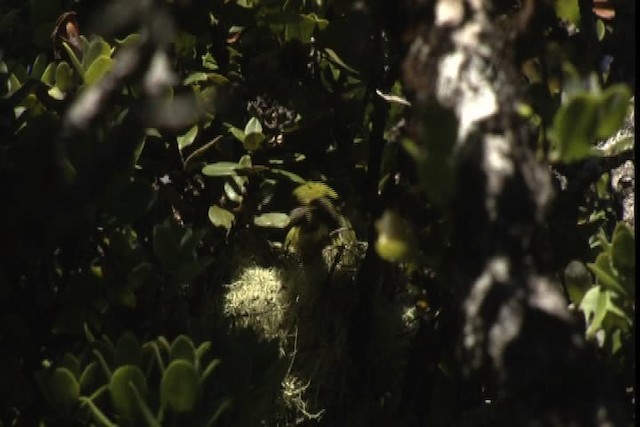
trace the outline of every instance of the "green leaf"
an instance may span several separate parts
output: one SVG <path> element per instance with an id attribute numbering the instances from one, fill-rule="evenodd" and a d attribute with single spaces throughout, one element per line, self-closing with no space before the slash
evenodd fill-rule
<path id="1" fill-rule="evenodd" d="M 284 33 L 286 41 L 297 40 L 305 44 L 310 43 L 312 37 L 316 26 L 316 21 L 309 15 L 302 15 L 298 17 L 297 22 L 285 24 L 285 31 Z"/>
<path id="2" fill-rule="evenodd" d="M 133 384 L 143 397 L 146 397 L 148 393 L 148 387 L 143 373 L 139 367 L 134 365 L 126 365 L 118 368 L 112 375 L 109 385 L 109 390 L 112 404 L 116 412 L 122 417 L 130 421 L 134 421 L 140 419 L 142 414 L 135 400 L 134 393 L 130 385 Z"/>
<path id="3" fill-rule="evenodd" d="M 56 69 L 56 86 L 62 93 L 66 93 L 73 84 L 73 71 L 68 63 L 62 60 L 58 65 Z"/>
<path id="4" fill-rule="evenodd" d="M 227 210 L 213 204 L 208 211 L 208 216 L 213 225 L 217 227 L 222 227 L 226 229 L 228 234 L 232 226 L 235 219 L 234 214 Z"/>
<path id="5" fill-rule="evenodd" d="M 94 354 L 101 369 L 103 374 L 108 378 L 112 377 L 112 372 L 103 353 L 104 352 L 111 361 L 112 357 L 115 350 L 111 351 L 111 354 L 109 354 L 110 350 L 107 344 L 101 341 L 95 341 L 93 345 L 100 348 L 93 349 L 92 353 Z"/>
<path id="6" fill-rule="evenodd" d="M 328 26 L 329 22 L 328 20 L 321 18 L 320 18 L 314 13 L 310 13 L 312 14 L 303 15 L 306 17 L 314 21 L 316 25 L 317 25 L 319 30 L 323 30 Z"/>
<path id="7" fill-rule="evenodd" d="M 155 418 L 140 392 L 134 384 L 132 383 L 129 384 L 133 394 L 133 396 L 140 412 L 148 427 L 161 427 L 160 422 Z"/>
<path id="8" fill-rule="evenodd" d="M 208 73 L 208 80 L 212 83 L 217 86 L 222 86 L 227 84 L 231 81 L 225 76 L 221 74 L 217 73 Z"/>
<path id="9" fill-rule="evenodd" d="M 242 194 L 238 192 L 230 182 L 225 182 L 224 186 L 223 188 L 228 199 L 236 203 L 241 203 L 241 202 L 243 198 Z M 240 187 L 238 190 L 241 191 Z"/>
<path id="10" fill-rule="evenodd" d="M 337 54 L 334 50 L 329 48 L 322 49 L 331 61 L 340 67 L 354 74 L 359 75 L 358 71 L 351 67 L 346 64 Z"/>
<path id="11" fill-rule="evenodd" d="M 102 37 L 98 36 L 94 36 L 90 42 L 87 49 L 83 53 L 82 64 L 84 69 L 86 70 L 92 65 L 95 60 L 101 56 L 111 57 L 111 47 Z"/>
<path id="12" fill-rule="evenodd" d="M 554 0 L 554 8 L 558 17 L 566 21 L 570 22 L 574 25 L 580 27 L 580 10 L 578 0 Z"/>
<path id="13" fill-rule="evenodd" d="M 71 409 L 78 401 L 80 394 L 80 386 L 76 378 L 69 369 L 62 367 L 57 367 L 53 373 L 49 381 L 49 387 L 50 397 L 56 406 L 59 406 L 62 410 L 67 411 Z"/>
<path id="14" fill-rule="evenodd" d="M 63 41 L 62 43 L 64 48 L 68 55 L 72 63 L 75 70 L 84 81 L 85 75 L 85 71 L 81 63 L 77 57 L 75 52 L 67 42 Z"/>
<path id="15" fill-rule="evenodd" d="M 162 349 L 164 354 L 168 357 L 170 350 L 170 344 L 167 339 L 163 336 L 160 336 L 157 338 L 158 348 Z"/>
<path id="16" fill-rule="evenodd" d="M 191 411 L 195 407 L 200 391 L 200 387 L 197 372 L 192 364 L 184 360 L 175 360 L 169 364 L 163 376 L 160 387 L 160 393 L 161 403 L 163 407 L 168 407 L 176 413 L 183 413 Z"/>
<path id="17" fill-rule="evenodd" d="M 275 169 L 270 169 L 269 172 L 274 174 L 283 176 L 288 179 L 294 183 L 301 184 L 305 184 L 307 181 L 298 175 L 288 171 L 281 169 L 277 169 L 273 168 Z"/>
<path id="18" fill-rule="evenodd" d="M 43 72 L 40 78 L 41 81 L 49 86 L 54 86 L 56 78 L 57 66 L 55 62 L 53 62 L 48 64 L 46 68 Z"/>
<path id="19" fill-rule="evenodd" d="M 216 425 L 218 420 L 223 413 L 230 407 L 231 407 L 231 399 L 225 399 L 219 406 L 211 417 L 208 421 L 206 425 L 206 427 L 212 427 Z"/>
<path id="20" fill-rule="evenodd" d="M 118 44 L 120 48 L 132 45 L 132 44 L 137 43 L 141 36 L 137 33 L 133 33 L 128 35 L 123 39 L 115 39 Z"/>
<path id="21" fill-rule="evenodd" d="M 634 282 L 635 274 L 635 238 L 630 229 L 626 224 L 619 222 L 616 226 L 612 237 L 611 248 L 611 260 L 613 268 L 621 274 L 621 275 L 631 279 L 629 282 Z M 627 288 L 626 290 L 631 294 L 635 293 L 633 288 Z"/>
<path id="22" fill-rule="evenodd" d="M 100 56 L 90 65 L 85 74 L 84 81 L 86 84 L 91 85 L 96 83 L 103 78 L 106 73 L 112 69 L 114 62 L 114 60 L 108 56 L 103 55 Z"/>
<path id="23" fill-rule="evenodd" d="M 622 341 L 622 330 L 620 329 L 616 329 L 611 335 L 610 339 L 611 343 L 611 354 L 616 354 L 622 347 L 623 346 Z"/>
<path id="24" fill-rule="evenodd" d="M 245 135 L 245 134 L 241 129 L 231 126 L 229 126 L 229 132 L 239 141 L 243 143 L 244 143 Z"/>
<path id="25" fill-rule="evenodd" d="M 258 216 L 254 217 L 254 225 L 261 227 L 282 228 L 286 228 L 289 224 L 289 217 L 286 213 L 274 212 L 269 213 L 265 213 Z"/>
<path id="26" fill-rule="evenodd" d="M 81 394 L 87 395 L 93 392 L 99 386 L 99 382 L 100 373 L 98 364 L 94 361 L 87 365 L 81 375 L 79 381 Z"/>
<path id="27" fill-rule="evenodd" d="M 410 250 L 408 243 L 404 240 L 391 238 L 384 234 L 380 234 L 375 243 L 375 247 L 376 251 L 381 258 L 389 262 L 403 262 L 409 258 Z"/>
<path id="28" fill-rule="evenodd" d="M 189 85 L 195 83 L 203 82 L 208 80 L 208 74 L 204 72 L 197 72 L 189 74 L 183 81 L 184 86 L 185 85 Z"/>
<path id="29" fill-rule="evenodd" d="M 596 31 L 597 37 L 599 41 L 602 41 L 606 33 L 606 29 L 605 25 L 601 19 L 597 19 L 596 22 Z"/>
<path id="30" fill-rule="evenodd" d="M 554 117 L 552 129 L 549 135 L 553 141 L 552 161 L 560 161 L 566 163 L 570 163 L 582 160 L 594 154 L 594 145 L 599 125 L 599 102 L 594 96 L 587 94 L 580 94 L 571 99 L 567 104 L 562 106 Z"/>
<path id="31" fill-rule="evenodd" d="M 171 346 L 170 350 L 169 357 L 171 361 L 180 359 L 185 360 L 195 365 L 196 357 L 196 351 L 194 345 L 192 341 L 188 336 L 184 335 L 180 335 L 175 338 Z"/>
<path id="32" fill-rule="evenodd" d="M 80 368 L 80 363 L 77 357 L 69 353 L 65 353 L 59 363 L 60 367 L 67 368 L 77 379 L 81 375 Z"/>
<path id="33" fill-rule="evenodd" d="M 137 303 L 137 299 L 135 294 L 131 289 L 124 288 L 117 292 L 116 292 L 114 300 L 121 305 L 125 307 L 132 308 L 136 307 Z"/>
<path id="34" fill-rule="evenodd" d="M 602 328 L 604 320 L 608 316 L 617 316 L 629 324 L 631 324 L 631 320 L 613 301 L 615 293 L 600 286 L 597 286 L 590 289 L 585 295 L 580 305 L 580 309 L 584 312 L 586 322 L 588 326 L 586 333 L 588 338 L 593 338 L 596 332 Z"/>
<path id="35" fill-rule="evenodd" d="M 375 244 L 376 251 L 381 258 L 389 262 L 404 262 L 409 260 L 413 254 L 413 243 L 408 226 L 402 217 L 395 212 L 387 210 L 375 224 L 378 235 Z"/>
<path id="36" fill-rule="evenodd" d="M 618 281 L 616 275 L 611 266 L 611 258 L 608 253 L 602 252 L 596 258 L 595 262 L 587 265 L 589 269 L 593 272 L 596 278 L 596 283 L 620 293 L 628 294 Z"/>
<path id="37" fill-rule="evenodd" d="M 267 138 L 261 133 L 249 133 L 251 134 L 246 134 L 243 143 L 244 148 L 248 151 L 252 152 L 260 148 L 261 144 Z"/>
<path id="38" fill-rule="evenodd" d="M 202 58 L 202 66 L 207 69 L 212 71 L 216 71 L 219 67 L 216 60 L 210 52 L 205 53 L 207 54 L 202 55 L 201 60 Z"/>
<path id="39" fill-rule="evenodd" d="M 200 362 L 205 354 L 210 350 L 211 346 L 211 342 L 209 341 L 205 341 L 199 345 L 196 350 L 196 362 Z"/>
<path id="40" fill-rule="evenodd" d="M 262 134 L 263 130 L 262 126 L 260 122 L 257 118 L 253 117 L 248 121 L 245 127 L 244 132 L 244 140 L 242 141 L 245 149 L 251 152 L 257 150 L 265 139 L 265 136 Z"/>
<path id="41" fill-rule="evenodd" d="M 597 139 L 604 139 L 608 138 L 621 128 L 629 107 L 629 103 L 632 93 L 626 85 L 622 84 L 617 84 L 606 89 L 600 98 L 599 109 L 599 117 L 596 135 Z"/>
<path id="42" fill-rule="evenodd" d="M 239 168 L 241 166 L 237 163 L 229 162 L 219 162 L 211 164 L 205 165 L 202 169 L 202 173 L 207 176 L 215 177 L 226 176 L 231 176 L 236 175 L 235 169 Z"/>
<path id="43" fill-rule="evenodd" d="M 244 131 L 245 134 L 256 133 L 261 133 L 263 130 L 262 126 L 260 122 L 257 118 L 253 117 L 247 122 Z"/>
<path id="44" fill-rule="evenodd" d="M 89 398 L 85 397 L 80 397 L 81 404 L 88 406 L 91 413 L 95 421 L 99 426 L 106 427 L 119 427 L 109 419 Z"/>
<path id="45" fill-rule="evenodd" d="M 194 142 L 196 137 L 198 133 L 198 125 L 195 125 L 189 129 L 186 133 L 182 135 L 177 137 L 178 148 L 182 151 L 186 147 L 190 145 Z"/>
<path id="46" fill-rule="evenodd" d="M 31 78 L 37 79 L 41 79 L 42 76 L 49 64 L 47 62 L 47 55 L 41 53 L 36 56 L 30 74 Z"/>
<path id="47" fill-rule="evenodd" d="M 219 359 L 213 359 L 207 366 L 204 370 L 199 380 L 201 385 L 203 385 L 212 374 L 217 367 L 222 363 Z"/>
<path id="48" fill-rule="evenodd" d="M 177 35 L 174 38 L 174 51 L 177 56 L 182 59 L 190 59 L 194 58 L 196 50 L 197 38 L 193 34 L 183 31 L 179 31 Z"/>
<path id="49" fill-rule="evenodd" d="M 570 300 L 574 303 L 575 307 L 578 307 L 587 291 L 592 287 L 592 277 L 584 263 L 573 259 L 567 266 L 564 272 L 565 284 Z"/>
<path id="50" fill-rule="evenodd" d="M 184 233 L 180 240 L 179 246 L 180 250 L 183 255 L 187 256 L 196 257 L 196 250 L 198 246 L 206 234 L 206 230 L 199 230 L 195 231 L 190 228 L 186 228 Z"/>

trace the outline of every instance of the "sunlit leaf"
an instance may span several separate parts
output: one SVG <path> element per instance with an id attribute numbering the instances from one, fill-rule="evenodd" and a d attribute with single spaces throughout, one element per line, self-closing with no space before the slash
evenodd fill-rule
<path id="1" fill-rule="evenodd" d="M 56 69 L 56 87 L 63 93 L 67 92 L 73 83 L 73 71 L 68 63 L 62 60 L 58 65 Z"/>
<path id="2" fill-rule="evenodd" d="M 261 133 L 251 133 L 246 135 L 244 140 L 243 145 L 246 150 L 250 152 L 254 151 L 260 148 L 261 145 L 264 141 L 266 137 Z"/>
<path id="3" fill-rule="evenodd" d="M 53 86 L 55 83 L 57 66 L 55 62 L 50 62 L 47 66 L 40 77 L 41 81 L 49 86 Z"/>
<path id="4" fill-rule="evenodd" d="M 597 37 L 599 41 L 602 41 L 606 33 L 606 29 L 605 25 L 601 19 L 597 19 L 596 22 L 596 31 Z"/>
<path id="5" fill-rule="evenodd" d="M 202 82 L 208 80 L 208 74 L 204 72 L 197 72 L 189 74 L 183 81 L 183 84 L 186 85 L 190 85 L 190 84 Z"/>
<path id="6" fill-rule="evenodd" d="M 103 55 L 98 57 L 89 67 L 86 72 L 84 78 L 85 83 L 89 85 L 95 84 L 97 82 L 102 79 L 107 72 L 110 71 L 114 64 L 114 60 L 108 56 Z"/>
<path id="7" fill-rule="evenodd" d="M 225 182 L 223 189 L 228 199 L 236 203 L 241 203 L 243 198 L 242 194 L 239 194 L 231 183 L 227 182 Z"/>
<path id="8" fill-rule="evenodd" d="M 229 132 L 239 141 L 244 143 L 245 135 L 244 131 L 241 130 L 241 129 L 231 126 L 229 126 Z"/>
<path id="9" fill-rule="evenodd" d="M 265 213 L 258 216 L 254 217 L 254 225 L 261 227 L 284 228 L 288 227 L 289 221 L 289 217 L 286 213 L 272 212 L 270 213 Z"/>
<path id="10" fill-rule="evenodd" d="M 226 229 L 228 234 L 232 226 L 235 219 L 234 214 L 227 210 L 213 204 L 208 211 L 208 216 L 213 225 L 217 227 L 222 227 Z"/>
<path id="11" fill-rule="evenodd" d="M 116 41 L 119 45 L 121 47 L 126 47 L 138 42 L 141 36 L 137 33 L 133 33 L 128 35 L 125 38 L 121 39 L 116 39 Z"/>
<path id="12" fill-rule="evenodd" d="M 202 58 L 202 65 L 203 67 L 212 71 L 218 70 L 218 66 L 217 62 L 213 56 L 210 52 L 205 53 L 207 54 L 202 55 L 201 60 Z"/>
<path id="13" fill-rule="evenodd" d="M 91 64 L 101 56 L 111 57 L 111 46 L 106 42 L 99 36 L 95 36 L 91 40 L 87 49 L 83 51 L 82 64 L 85 70 L 89 68 Z"/>
<path id="14" fill-rule="evenodd" d="M 596 258 L 594 263 L 587 264 L 588 268 L 592 271 L 596 278 L 596 282 L 606 288 L 626 295 L 626 292 L 617 279 L 617 276 L 612 269 L 611 262 L 611 258 L 608 253 L 602 252 Z"/>
<path id="15" fill-rule="evenodd" d="M 599 286 L 590 289 L 585 295 L 579 307 L 583 311 L 588 327 L 586 333 L 588 338 L 592 338 L 598 330 L 602 328 L 604 320 L 608 316 L 617 316 L 629 324 L 631 324 L 631 319 L 614 303 L 614 293 Z"/>
<path id="16" fill-rule="evenodd" d="M 291 181 L 295 183 L 301 184 L 305 184 L 307 181 L 303 178 L 298 175 L 288 171 L 281 169 L 277 169 L 273 168 L 275 169 L 270 169 L 270 172 L 275 174 L 277 175 L 281 175 L 285 177 Z"/>
<path id="17" fill-rule="evenodd" d="M 257 150 L 265 139 L 265 135 L 262 134 L 263 129 L 260 122 L 257 118 L 253 117 L 248 121 L 245 127 L 244 132 L 244 138 L 243 142 L 244 148 L 248 151 L 253 151 Z"/>
<path id="18" fill-rule="evenodd" d="M 236 174 L 235 170 L 241 166 L 237 163 L 229 162 L 216 162 L 218 163 L 209 164 L 203 167 L 202 172 L 204 175 L 214 177 L 235 175 Z"/>
<path id="19" fill-rule="evenodd" d="M 62 44 L 68 55 L 75 70 L 82 79 L 84 79 L 85 75 L 84 67 L 83 67 L 74 50 L 66 41 L 63 41 Z"/>
<path id="20" fill-rule="evenodd" d="M 190 145 L 194 142 L 199 130 L 198 125 L 195 125 L 189 129 L 186 133 L 182 135 L 177 137 L 177 141 L 179 149 L 182 150 L 186 147 Z"/>
<path id="21" fill-rule="evenodd" d="M 557 16 L 577 26 L 581 25 L 580 24 L 580 9 L 578 0 L 554 0 L 554 6 Z"/>

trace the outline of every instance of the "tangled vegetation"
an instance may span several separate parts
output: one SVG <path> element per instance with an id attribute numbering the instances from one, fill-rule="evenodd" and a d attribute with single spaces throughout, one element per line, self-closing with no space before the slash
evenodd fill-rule
<path id="1" fill-rule="evenodd" d="M 633 425 L 635 408 L 635 257 L 634 176 L 635 4 L 634 0 L 286 0 L 4 0 L 0 6 L 0 384 L 0 425 L 199 426 L 335 426 Z"/>

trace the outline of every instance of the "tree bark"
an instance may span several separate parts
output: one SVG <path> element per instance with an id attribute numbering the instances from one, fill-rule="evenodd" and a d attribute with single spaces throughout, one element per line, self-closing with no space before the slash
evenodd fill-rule
<path id="1" fill-rule="evenodd" d="M 462 326 L 459 337 L 460 361 L 463 372 L 497 388 L 501 425 L 619 425 L 625 419 L 612 402 L 592 348 L 585 341 L 583 332 L 569 313 L 560 286 L 544 273 L 540 266 L 536 235 L 543 229 L 545 213 L 553 195 L 549 168 L 537 162 L 530 148 L 528 128 L 515 111 L 520 79 L 513 63 L 512 36 L 492 11 L 493 2 L 484 0 L 438 0 L 430 2 L 416 0 L 413 15 L 426 17 L 418 26 L 404 64 L 405 83 L 414 93 L 417 116 L 433 101 L 454 112 L 458 120 L 458 130 L 453 155 L 456 187 L 450 211 L 453 220 L 452 255 L 458 289 L 461 295 Z M 425 115 L 416 122 L 429 121 Z"/>

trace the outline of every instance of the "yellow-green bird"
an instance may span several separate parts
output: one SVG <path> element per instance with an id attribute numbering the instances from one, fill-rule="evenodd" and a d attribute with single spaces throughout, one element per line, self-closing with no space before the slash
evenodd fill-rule
<path id="1" fill-rule="evenodd" d="M 293 251 L 302 255 L 310 254 L 316 251 L 320 251 L 330 240 L 330 233 L 344 225 L 340 215 L 329 199 L 322 197 L 317 199 L 312 200 L 307 204 L 297 207 L 290 212 L 290 229 L 285 240 L 285 248 Z"/>

